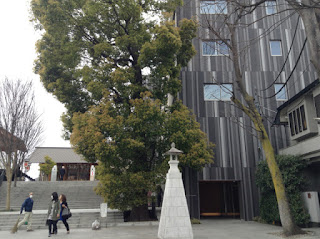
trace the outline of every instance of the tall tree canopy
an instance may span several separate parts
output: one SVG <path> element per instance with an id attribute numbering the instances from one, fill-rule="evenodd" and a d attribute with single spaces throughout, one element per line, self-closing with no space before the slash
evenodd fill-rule
<path id="1" fill-rule="evenodd" d="M 152 20 L 146 20 L 146 18 L 162 10 L 167 10 L 168 6 L 175 8 L 177 0 L 168 0 L 169 4 L 162 3 L 155 0 L 136 1 L 132 0 L 112 1 L 73 0 L 69 1 L 53 0 L 33 0 L 31 4 L 37 29 L 44 30 L 43 37 L 37 42 L 37 49 L 39 56 L 35 66 L 35 72 L 39 74 L 44 85 L 47 90 L 57 96 L 58 100 L 65 104 L 68 114 L 64 117 L 67 133 L 72 131 L 71 119 L 74 112 L 86 112 L 91 105 L 98 105 L 107 90 L 118 107 L 129 105 L 129 99 L 140 97 L 140 92 L 151 90 L 155 96 L 163 101 L 168 92 L 175 94 L 179 89 L 180 83 L 178 79 L 181 65 L 186 63 L 194 53 L 191 43 L 196 27 L 193 21 L 184 21 L 181 25 L 182 32 L 171 23 L 159 26 Z M 152 71 L 148 76 L 143 74 L 143 69 Z"/>
<path id="2" fill-rule="evenodd" d="M 155 0 L 68 0 L 33 0 L 31 4 L 36 28 L 43 30 L 43 36 L 36 45 L 39 55 L 35 68 L 47 90 L 57 96 L 60 101 L 64 103 L 68 111 L 63 117 L 67 137 L 71 134 L 71 141 L 77 151 L 85 156 L 88 161 L 99 161 L 99 172 L 100 186 L 98 190 L 113 208 L 139 210 L 147 204 L 147 191 L 152 190 L 164 179 L 166 164 L 163 155 L 169 148 L 172 141 L 185 153 L 181 158 L 182 165 L 198 169 L 212 161 L 212 151 L 205 135 L 187 108 L 177 101 L 170 107 L 166 106 L 168 94 L 176 96 L 180 89 L 180 68 L 185 66 L 195 53 L 192 42 L 197 26 L 193 20 L 184 20 L 179 23 L 179 27 L 168 21 L 159 24 L 152 18 L 161 12 L 174 10 L 181 2 L 180 0 L 159 1 Z"/>

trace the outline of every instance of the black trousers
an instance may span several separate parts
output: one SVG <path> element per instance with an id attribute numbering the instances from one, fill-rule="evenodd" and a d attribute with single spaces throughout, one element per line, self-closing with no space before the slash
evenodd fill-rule
<path id="1" fill-rule="evenodd" d="M 69 231 L 69 226 L 67 222 L 67 219 L 66 218 L 62 218 L 62 221 L 65 226 L 67 231 Z"/>
<path id="2" fill-rule="evenodd" d="M 49 233 L 50 234 L 56 234 L 57 232 L 57 222 L 59 221 L 49 220 L 48 219 Z M 52 231 L 52 227 L 53 225 L 53 229 Z"/>

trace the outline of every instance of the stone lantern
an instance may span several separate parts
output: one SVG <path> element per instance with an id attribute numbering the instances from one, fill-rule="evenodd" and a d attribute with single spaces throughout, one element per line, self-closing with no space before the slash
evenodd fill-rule
<path id="1" fill-rule="evenodd" d="M 170 168 L 167 174 L 164 194 L 159 226 L 158 231 L 158 238 L 163 239 L 176 238 L 193 239 L 193 235 L 191 223 L 184 189 L 181 172 L 178 167 L 179 162 L 178 159 L 178 155 L 183 153 L 183 152 L 175 148 L 175 144 L 172 142 L 171 149 L 164 154 L 170 155 L 170 160 L 169 162 Z"/>

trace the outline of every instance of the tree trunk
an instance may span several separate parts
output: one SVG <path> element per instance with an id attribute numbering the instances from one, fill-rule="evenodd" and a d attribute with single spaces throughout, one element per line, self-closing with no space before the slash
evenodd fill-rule
<path id="1" fill-rule="evenodd" d="M 10 205 L 11 191 L 12 175 L 12 171 L 11 167 L 6 167 L 6 171 L 7 183 L 7 188 L 6 205 L 6 210 L 10 211 Z"/>
<path id="2" fill-rule="evenodd" d="M 17 185 L 17 180 L 18 170 L 18 166 L 15 167 L 17 168 L 13 171 L 15 172 L 14 175 L 14 185 L 12 186 L 16 187 Z"/>
<path id="3" fill-rule="evenodd" d="M 144 206 L 135 207 L 131 210 L 130 217 L 130 221 L 149 221 L 150 219 L 148 208 L 148 205 L 142 205 Z"/>
<path id="4" fill-rule="evenodd" d="M 260 139 L 262 146 L 264 150 L 269 170 L 271 174 L 276 194 L 277 199 L 280 218 L 283 230 L 284 236 L 290 236 L 298 234 L 303 234 L 304 232 L 296 225 L 294 221 L 291 213 L 288 199 L 286 193 L 285 188 L 282 177 L 281 172 L 276 162 L 275 157 L 274 150 L 264 128 L 263 129 L 264 133 L 264 137 Z"/>
<path id="5" fill-rule="evenodd" d="M 16 187 L 17 176 L 18 164 L 18 160 L 17 155 L 18 155 L 17 151 L 15 151 L 14 156 L 13 166 L 14 180 L 14 187 Z"/>
<path id="6" fill-rule="evenodd" d="M 305 232 L 300 229 L 294 222 L 290 208 L 288 199 L 286 195 L 285 187 L 283 181 L 281 172 L 275 159 L 275 155 L 273 147 L 269 138 L 266 130 L 264 126 L 262 118 L 257 109 L 255 108 L 253 98 L 247 94 L 245 98 L 248 105 L 248 108 L 241 104 L 238 100 L 234 99 L 234 102 L 238 105 L 243 108 L 243 110 L 250 118 L 254 124 L 255 129 L 258 133 L 260 142 L 261 142 L 266 158 L 268 166 L 272 179 L 275 190 L 278 205 L 279 213 L 284 235 L 286 236 L 290 236 L 298 234 L 304 234 Z"/>
<path id="7" fill-rule="evenodd" d="M 247 104 L 247 107 L 241 102 L 237 99 L 233 97 L 232 99 L 235 104 L 251 119 L 257 132 L 265 154 L 269 170 L 270 171 L 276 194 L 280 217 L 281 222 L 284 234 L 288 236 L 298 234 L 303 234 L 303 232 L 300 228 L 296 226 L 291 213 L 288 200 L 286 195 L 285 188 L 280 170 L 275 160 L 274 150 L 271 143 L 264 125 L 262 117 L 256 107 L 254 102 L 254 98 L 250 95 L 248 93 L 245 86 L 243 76 L 241 72 L 239 52 L 238 45 L 236 38 L 236 24 L 232 25 L 233 24 L 229 25 L 231 41 L 231 45 L 233 60 L 233 64 L 235 71 L 235 80 L 242 96 Z"/>

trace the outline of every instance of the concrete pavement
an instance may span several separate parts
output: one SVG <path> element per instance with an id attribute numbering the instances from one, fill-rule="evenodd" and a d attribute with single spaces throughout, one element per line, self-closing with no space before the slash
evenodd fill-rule
<path id="1" fill-rule="evenodd" d="M 214 238 L 219 239 L 279 239 L 280 237 L 274 234 L 281 232 L 281 227 L 251 222 L 229 219 L 224 220 L 220 219 L 214 219 L 210 220 L 201 220 L 201 225 L 193 225 L 194 239 L 210 239 Z M 156 239 L 157 237 L 158 226 L 156 222 L 151 223 L 149 222 L 142 222 L 140 223 L 123 223 L 96 231 L 89 229 L 82 229 L 70 228 L 70 234 L 66 234 L 65 230 L 59 229 L 58 234 L 50 238 L 85 239 L 91 238 L 108 239 Z M 0 231 L 0 239 L 14 238 L 17 239 L 39 239 L 48 238 L 47 230 L 37 230 L 30 232 L 26 232 L 24 229 L 15 234 L 11 234 L 7 231 Z M 320 238 L 320 227 L 316 228 L 308 228 L 307 231 L 311 232 L 312 235 L 305 235 L 298 238 L 305 239 L 316 239 Z"/>

